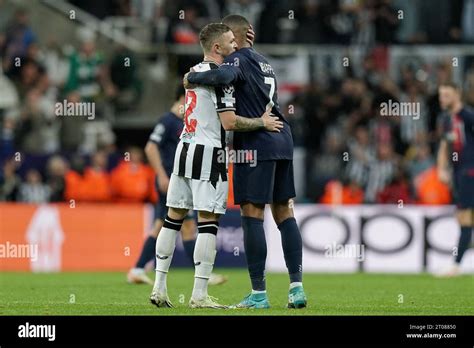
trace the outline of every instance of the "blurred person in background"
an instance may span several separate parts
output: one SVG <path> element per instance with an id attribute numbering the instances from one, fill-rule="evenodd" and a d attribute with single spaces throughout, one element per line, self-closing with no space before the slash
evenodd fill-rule
<path id="1" fill-rule="evenodd" d="M 453 277 L 460 274 L 460 265 L 465 252 L 469 249 L 472 238 L 474 223 L 474 110 L 463 105 L 460 87 L 450 82 L 439 85 L 439 100 L 441 108 L 447 112 L 444 122 L 444 136 L 440 143 L 438 155 L 438 175 L 443 182 L 451 184 L 454 189 L 457 208 L 456 215 L 461 231 L 455 256 L 454 263 L 439 273 L 439 276 Z"/>
<path id="2" fill-rule="evenodd" d="M 116 94 L 116 90 L 110 79 L 109 71 L 105 63 L 103 55 L 96 49 L 96 36 L 94 32 L 87 28 L 82 28 L 77 32 L 81 41 L 81 45 L 79 51 L 72 53 L 69 58 L 69 72 L 64 89 L 66 94 L 76 90 L 79 94 L 82 101 L 87 102 L 99 101 L 104 94 L 107 97 L 112 97 Z"/>
<path id="3" fill-rule="evenodd" d="M 408 176 L 405 171 L 401 166 L 397 166 L 394 174 L 392 180 L 379 191 L 377 192 L 376 197 L 376 202 L 380 204 L 396 204 L 400 206 L 413 203 L 413 200 L 410 185 L 408 180 Z"/>
<path id="4" fill-rule="evenodd" d="M 26 9 L 21 9 L 16 10 L 12 23 L 7 27 L 2 51 L 3 51 L 3 68 L 7 75 L 13 74 L 17 67 L 18 59 L 21 65 L 22 63 L 22 59 L 26 57 L 29 46 L 36 41 L 36 36 L 29 25 L 29 15 Z"/>
<path id="5" fill-rule="evenodd" d="M 113 101 L 117 111 L 122 111 L 136 108 L 142 94 L 143 84 L 138 73 L 139 69 L 138 60 L 137 56 L 131 51 L 125 47 L 119 46 L 115 51 L 110 64 L 110 79 L 117 93 L 113 98 Z"/>
<path id="6" fill-rule="evenodd" d="M 0 165 L 2 165 L 6 159 L 14 155 L 16 146 L 15 145 L 14 130 L 15 132 L 15 121 L 13 117 L 3 116 L 3 122 L 2 127 L 0 130 Z M 0 113 L 1 116 L 1 110 Z"/>
<path id="7" fill-rule="evenodd" d="M 342 157 L 345 147 L 340 128 L 332 128 L 326 135 L 323 142 L 322 151 L 314 156 L 314 165 L 312 169 L 313 177 L 313 182 L 318 189 L 316 194 L 318 198 L 321 194 L 323 189 L 327 182 L 333 178 L 337 177 L 343 170 L 345 162 L 343 161 Z"/>
<path id="8" fill-rule="evenodd" d="M 17 195 L 21 184 L 21 180 L 20 176 L 15 173 L 18 167 L 19 163 L 13 159 L 15 158 L 8 158 L 3 164 L 2 171 L 0 177 L 0 201 L 16 201 Z"/>
<path id="9" fill-rule="evenodd" d="M 451 203 L 452 199 L 449 185 L 441 181 L 439 177 L 437 168 L 434 164 L 432 167 L 426 170 L 421 173 L 415 178 L 414 183 L 416 198 L 416 203 L 424 205 L 447 205 Z"/>
<path id="10" fill-rule="evenodd" d="M 324 189 L 324 193 L 320 200 L 320 203 L 325 204 L 332 205 L 363 204 L 364 200 L 364 192 L 359 185 L 355 180 L 351 180 L 347 175 L 341 180 L 335 179 L 330 181 L 326 184 Z"/>
<path id="11" fill-rule="evenodd" d="M 361 124 L 355 127 L 354 136 L 348 140 L 348 149 L 350 157 L 345 170 L 349 178 L 363 188 L 366 183 L 370 163 L 375 159 L 375 151 L 372 145 L 369 132 L 366 125 Z"/>
<path id="12" fill-rule="evenodd" d="M 50 200 L 52 202 L 60 202 L 65 201 L 64 192 L 65 194 L 66 185 L 65 176 L 68 169 L 68 164 L 63 157 L 58 155 L 53 155 L 55 156 L 50 157 L 47 163 L 47 184 L 49 185 L 51 193 Z"/>
<path id="13" fill-rule="evenodd" d="M 111 176 L 112 193 L 115 201 L 120 202 L 138 203 L 142 202 L 154 202 L 157 198 L 154 188 L 154 175 L 151 168 L 144 164 L 143 159 L 143 151 L 138 147 L 130 147 L 125 154 L 125 159 L 121 161 L 117 167 L 112 171 Z"/>
<path id="14" fill-rule="evenodd" d="M 42 178 L 40 173 L 35 169 L 29 169 L 25 175 L 26 181 L 20 185 L 17 201 L 20 202 L 36 204 L 43 204 L 49 202 L 50 196 L 50 188 L 46 185 L 42 183 Z"/>
<path id="15" fill-rule="evenodd" d="M 37 89 L 34 89 L 28 92 L 23 108 L 22 108 L 15 132 L 15 141 L 19 149 L 30 154 L 51 154 L 59 150 L 59 123 L 55 121 L 54 108 L 54 104 Z"/>
<path id="16" fill-rule="evenodd" d="M 372 203 L 376 202 L 378 192 L 384 189 L 386 185 L 392 181 L 396 173 L 397 163 L 396 155 L 393 150 L 393 146 L 389 143 L 379 143 L 377 146 L 377 155 L 375 159 L 370 162 L 368 168 L 367 181 L 365 189 L 365 196 L 366 202 Z"/>
<path id="17" fill-rule="evenodd" d="M 110 184 L 110 178 L 107 169 L 107 163 L 108 159 L 105 151 L 100 150 L 92 155 L 91 164 L 85 168 L 82 179 L 83 191 L 83 201 L 90 202 L 107 202 L 112 200 L 112 194 Z"/>
<path id="18" fill-rule="evenodd" d="M 69 167 L 64 176 L 65 184 L 64 197 L 66 201 L 84 201 L 85 197 L 84 192 L 84 182 L 83 178 L 85 166 L 85 161 L 83 157 L 77 153 L 74 153 L 70 159 L 70 163 Z"/>
<path id="19" fill-rule="evenodd" d="M 413 148 L 407 151 L 407 157 L 410 157 L 407 161 L 408 172 L 411 179 L 413 180 L 419 175 L 423 172 L 429 169 L 435 165 L 435 160 L 432 154 L 431 149 L 428 143 L 424 142 L 417 145 L 414 145 Z M 412 152 L 409 155 L 408 152 Z"/>
<path id="20" fill-rule="evenodd" d="M 191 2 L 186 1 L 178 11 L 184 11 L 184 19 L 179 14 L 179 12 L 173 14 L 172 19 L 169 24 L 167 33 L 164 41 L 169 44 L 177 44 L 188 45 L 199 44 L 199 31 L 203 23 L 200 16 L 199 7 Z M 175 57 L 177 66 L 177 75 L 180 76 L 184 75 L 188 71 L 189 66 L 193 66 L 200 61 L 201 57 L 198 55 L 179 55 Z"/>

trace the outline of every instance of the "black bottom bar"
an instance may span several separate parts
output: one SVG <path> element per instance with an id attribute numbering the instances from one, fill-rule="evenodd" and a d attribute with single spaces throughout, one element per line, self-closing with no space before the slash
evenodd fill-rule
<path id="1" fill-rule="evenodd" d="M 297 343 L 316 344 L 327 344 L 364 345 L 373 344 L 429 346 L 446 345 L 453 347 L 472 347 L 474 322 L 473 317 L 461 316 L 438 316 L 434 317 L 420 316 L 403 317 L 399 316 L 362 316 L 225 316 L 85 316 L 50 316 L 0 316 L 0 348 L 18 346 L 49 346 L 70 344 L 90 346 L 96 344 L 102 345 L 125 344 L 136 347 L 148 344 L 155 346 L 204 343 L 208 344 L 238 344 L 244 346 L 251 344 L 289 344 L 293 346 Z M 21 336 L 36 336 L 40 334 L 44 337 L 18 337 Z M 50 327 L 42 325 L 55 325 Z"/>

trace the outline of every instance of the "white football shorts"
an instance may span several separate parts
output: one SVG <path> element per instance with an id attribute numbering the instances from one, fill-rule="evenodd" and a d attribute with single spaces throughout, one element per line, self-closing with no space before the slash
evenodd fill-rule
<path id="1" fill-rule="evenodd" d="M 220 176 L 215 188 L 210 181 L 204 180 L 192 179 L 172 174 L 170 180 L 167 195 L 167 201 L 166 205 L 169 207 L 184 209 L 191 209 L 197 211 L 203 211 L 212 212 L 216 214 L 225 214 L 226 210 L 228 195 L 228 181 L 223 182 Z"/>

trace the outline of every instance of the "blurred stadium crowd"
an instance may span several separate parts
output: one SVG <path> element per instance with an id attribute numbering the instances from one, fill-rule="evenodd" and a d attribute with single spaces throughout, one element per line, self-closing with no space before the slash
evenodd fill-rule
<path id="1" fill-rule="evenodd" d="M 437 87 L 440 82 L 451 80 L 454 74 L 451 61 L 439 61 L 434 69 L 420 76 L 420 69 L 409 64 L 402 65 L 395 77 L 388 75 L 386 48 L 393 44 L 449 44 L 474 45 L 474 0 L 368 0 L 364 1 L 346 0 L 335 1 L 315 0 L 294 1 L 222 0 L 171 1 L 123 0 L 70 0 L 73 4 L 102 19 L 111 16 L 133 16 L 149 24 L 152 42 L 197 44 L 200 27 L 229 13 L 240 13 L 256 25 L 257 43 L 362 45 L 367 48 L 360 75 L 349 67 L 344 78 L 332 78 L 327 85 L 314 80 L 302 90 L 296 92 L 282 108 L 292 125 L 296 146 L 305 149 L 305 195 L 297 200 L 333 204 L 394 203 L 445 204 L 451 201 L 450 188 L 439 181 L 435 168 L 437 146 L 442 133 L 440 120 L 443 115 L 438 104 Z M 84 29 L 77 49 L 60 47 L 55 43 L 41 42 L 29 22 L 30 13 L 21 9 L 13 13 L 0 10 L 0 53 L 2 68 L 0 79 L 0 201 L 16 201 L 40 203 L 74 200 L 98 202 L 120 201 L 141 202 L 156 200 L 153 171 L 145 162 L 141 148 L 120 148 L 109 115 L 123 109 L 133 109 L 142 95 L 143 84 L 138 76 L 136 62 L 124 68 L 123 59 L 134 55 L 121 47 L 107 61 L 95 44 L 95 34 Z M 84 117 L 57 117 L 54 112 L 55 103 L 65 99 L 72 102 L 95 101 L 97 115 L 93 122 Z M 419 119 L 411 117 L 381 117 L 380 105 L 390 99 L 394 101 L 419 103 L 421 112 Z M 472 56 L 467 58 L 462 84 L 466 103 L 474 106 L 474 48 Z M 175 16 L 181 9 L 187 13 L 183 20 Z M 405 20 L 398 20 L 401 12 Z"/>

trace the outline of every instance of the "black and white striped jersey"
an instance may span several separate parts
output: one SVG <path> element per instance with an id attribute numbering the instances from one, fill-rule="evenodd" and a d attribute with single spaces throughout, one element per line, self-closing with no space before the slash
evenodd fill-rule
<path id="1" fill-rule="evenodd" d="M 226 133 L 222 126 L 218 113 L 231 110 L 235 111 L 234 86 L 218 87 L 199 86 L 186 92 L 184 126 L 175 155 L 173 174 L 192 179 L 217 181 L 220 176 L 225 182 L 227 178 L 227 158 L 225 149 L 226 145 Z M 194 71 L 200 72 L 218 68 L 217 63 L 205 61 L 193 67 Z"/>

